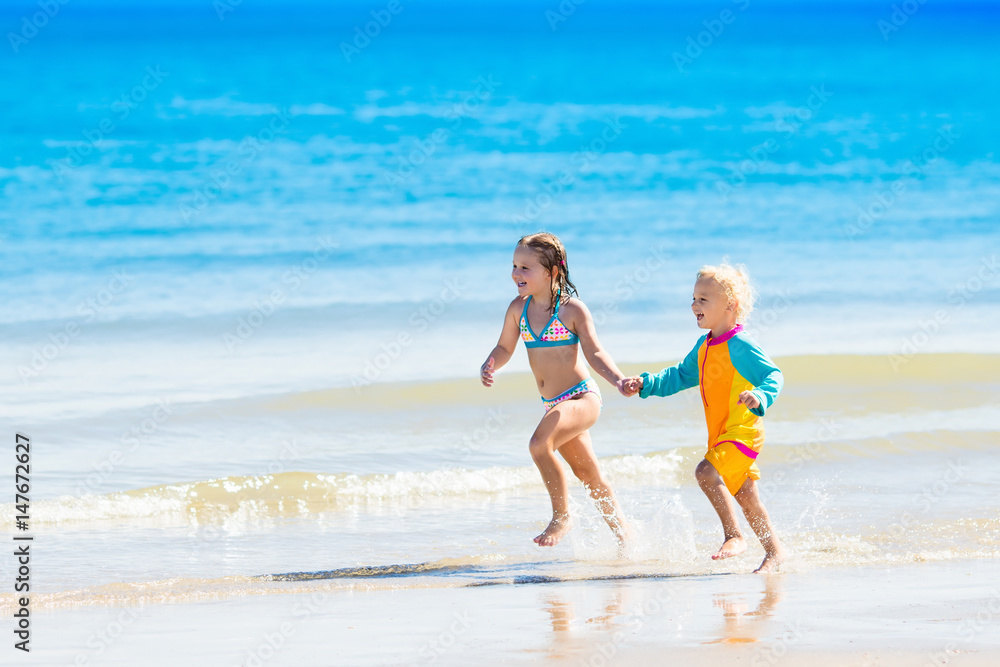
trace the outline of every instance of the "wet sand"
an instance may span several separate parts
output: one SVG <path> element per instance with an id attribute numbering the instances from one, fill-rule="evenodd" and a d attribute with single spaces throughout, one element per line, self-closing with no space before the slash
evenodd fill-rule
<path id="1" fill-rule="evenodd" d="M 456 587 L 412 587 L 401 577 L 398 590 L 368 590 L 362 578 L 348 590 L 319 581 L 309 593 L 257 596 L 191 604 L 152 604 L 142 607 L 81 608 L 38 613 L 33 619 L 31 664 L 51 665 L 487 665 L 535 663 L 597 667 L 605 665 L 856 665 L 997 665 L 1000 659 L 1000 563 L 980 560 L 885 567 L 833 568 L 766 576 L 733 574 Z"/>

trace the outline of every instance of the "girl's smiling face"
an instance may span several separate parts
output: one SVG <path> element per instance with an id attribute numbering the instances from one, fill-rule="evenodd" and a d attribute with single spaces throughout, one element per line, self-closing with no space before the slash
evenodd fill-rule
<path id="1" fill-rule="evenodd" d="M 548 295 L 550 291 L 551 273 L 542 266 L 536 253 L 532 250 L 523 246 L 519 246 L 514 250 L 513 261 L 512 278 L 516 285 L 520 296 L 535 295 Z"/>
<path id="2" fill-rule="evenodd" d="M 729 303 L 727 295 L 722 285 L 712 278 L 704 277 L 697 280 L 693 292 L 692 310 L 696 318 L 698 326 L 703 329 L 711 329 L 713 337 L 719 336 L 730 330 L 735 324 L 735 309 L 734 304 Z"/>

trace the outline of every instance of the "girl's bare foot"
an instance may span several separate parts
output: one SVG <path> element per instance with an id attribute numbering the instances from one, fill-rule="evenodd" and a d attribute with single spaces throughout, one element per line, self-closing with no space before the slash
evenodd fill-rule
<path id="1" fill-rule="evenodd" d="M 618 542 L 617 557 L 621 559 L 630 558 L 632 554 L 635 543 L 633 532 L 628 524 L 623 524 L 616 521 L 615 525 L 612 529 Z"/>
<path id="2" fill-rule="evenodd" d="M 569 516 L 563 516 L 553 517 L 549 525 L 541 534 L 534 538 L 534 542 L 540 546 L 547 547 L 554 546 L 568 533 L 572 526 L 572 522 Z"/>
<path id="3" fill-rule="evenodd" d="M 779 550 L 773 553 L 766 553 L 765 557 L 761 564 L 753 573 L 766 573 L 778 571 L 777 570 L 779 566 L 785 559 L 785 555 L 783 550 Z"/>
<path id="4" fill-rule="evenodd" d="M 710 557 L 714 560 L 721 560 L 743 553 L 747 548 L 746 541 L 740 536 L 735 536 L 727 539 L 717 552 Z"/>

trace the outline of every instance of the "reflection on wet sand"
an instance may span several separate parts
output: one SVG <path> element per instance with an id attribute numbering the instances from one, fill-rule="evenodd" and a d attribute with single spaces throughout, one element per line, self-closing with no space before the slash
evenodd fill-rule
<path id="1" fill-rule="evenodd" d="M 549 658 L 565 658 L 578 653 L 592 646 L 594 637 L 588 635 L 594 631 L 599 632 L 602 636 L 611 634 L 622 627 L 624 585 L 619 585 L 609 591 L 598 614 L 587 618 L 583 624 L 584 632 L 579 635 L 572 632 L 576 616 L 573 603 L 554 589 L 542 599 L 552 627 L 552 636 L 548 652 Z"/>
<path id="2" fill-rule="evenodd" d="M 753 611 L 748 611 L 750 604 L 747 595 L 736 595 L 725 593 L 715 593 L 714 605 L 722 609 L 724 624 L 722 638 L 704 643 L 742 644 L 759 642 L 762 636 L 767 635 L 775 607 L 782 597 L 781 584 L 782 574 L 762 575 L 764 586 L 763 596 Z"/>
<path id="3" fill-rule="evenodd" d="M 597 600 L 579 600 L 567 590 L 557 586 L 550 587 L 539 600 L 551 626 L 551 632 L 544 651 L 548 658 L 590 664 L 591 658 L 605 665 L 615 664 L 615 659 L 630 645 L 643 644 L 646 640 L 685 637 L 691 623 L 717 628 L 709 633 L 717 637 L 700 643 L 733 645 L 762 643 L 762 648 L 774 636 L 775 610 L 782 597 L 783 575 L 776 574 L 755 578 L 758 583 L 748 587 L 746 578 L 741 577 L 733 592 L 716 591 L 710 598 L 698 591 L 707 582 L 677 581 L 662 581 L 652 590 L 635 582 L 621 582 L 604 588 Z M 722 610 L 722 627 L 712 620 L 711 607 Z"/>

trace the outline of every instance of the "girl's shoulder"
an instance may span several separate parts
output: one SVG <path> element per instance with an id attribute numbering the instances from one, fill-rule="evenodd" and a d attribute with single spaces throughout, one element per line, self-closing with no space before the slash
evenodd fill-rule
<path id="1" fill-rule="evenodd" d="M 578 332 L 587 326 L 587 321 L 592 322 L 593 317 L 589 309 L 584 302 L 577 297 L 571 297 L 560 305 L 559 316 L 560 320 L 574 332 Z"/>
<path id="2" fill-rule="evenodd" d="M 569 299 L 560 303 L 559 316 L 563 323 L 578 322 L 581 318 L 590 317 L 590 312 L 584 302 L 577 297 L 570 297 Z"/>
<path id="3" fill-rule="evenodd" d="M 528 301 L 528 297 L 517 295 L 519 296 L 514 297 L 508 306 L 507 311 L 508 314 L 512 314 L 516 313 L 518 316 L 522 313 L 524 308 Z"/>
<path id="4" fill-rule="evenodd" d="M 589 312 L 589 310 L 584 302 L 578 297 L 573 296 L 567 299 L 560 304 L 560 312 L 564 312 L 567 311 L 579 314 L 585 312 Z"/>

